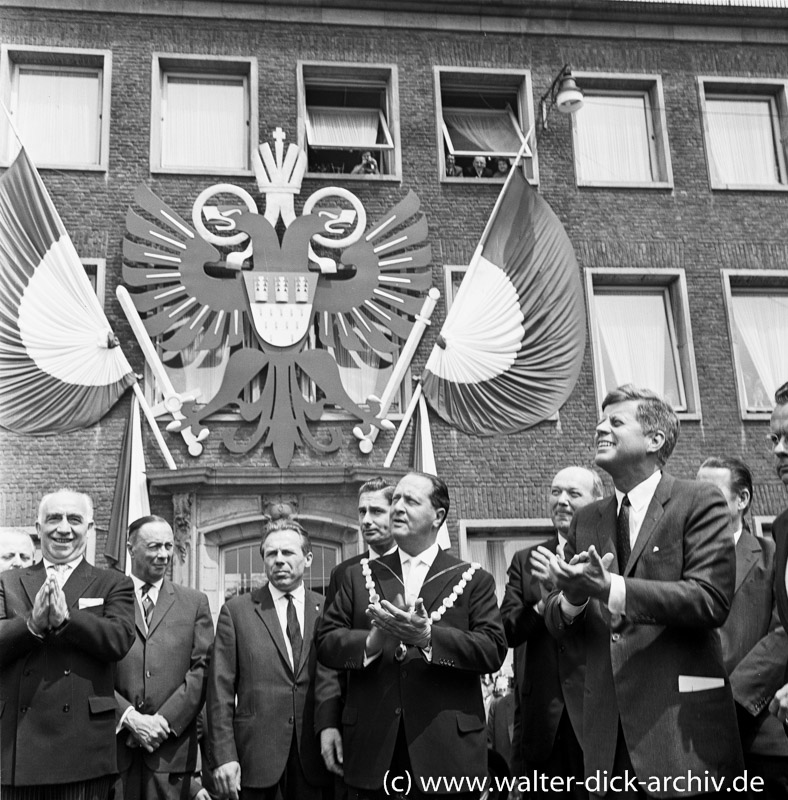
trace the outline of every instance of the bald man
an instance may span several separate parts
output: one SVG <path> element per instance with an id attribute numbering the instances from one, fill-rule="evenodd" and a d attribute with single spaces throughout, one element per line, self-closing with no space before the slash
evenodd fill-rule
<path id="1" fill-rule="evenodd" d="M 32 566 L 35 554 L 35 546 L 30 536 L 22 530 L 5 530 L 0 532 L 0 573 L 10 569 L 18 569 Z"/>

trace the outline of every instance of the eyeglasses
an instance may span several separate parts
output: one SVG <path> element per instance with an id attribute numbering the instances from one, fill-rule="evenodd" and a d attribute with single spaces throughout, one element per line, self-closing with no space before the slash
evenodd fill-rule
<path id="1" fill-rule="evenodd" d="M 767 434 L 767 441 L 772 450 L 776 449 L 781 442 L 788 451 L 788 431 L 784 431 L 779 434 L 771 433 Z"/>

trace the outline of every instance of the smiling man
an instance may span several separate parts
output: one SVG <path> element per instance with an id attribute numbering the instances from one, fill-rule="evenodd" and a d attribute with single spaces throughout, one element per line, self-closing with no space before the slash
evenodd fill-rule
<path id="1" fill-rule="evenodd" d="M 479 796 L 442 781 L 429 787 L 425 779 L 480 778 L 487 775 L 486 727 L 480 675 L 498 671 L 507 651 L 492 577 L 478 566 L 455 559 L 436 545 L 437 534 L 449 511 L 449 495 L 445 482 L 434 476 L 416 472 L 406 475 L 397 485 L 392 499 L 390 527 L 399 548 L 397 552 L 350 567 L 318 633 L 318 658 L 328 667 L 347 670 L 347 696 L 343 713 L 344 773 L 351 800 L 382 799 L 407 789 L 407 796 L 416 799 L 432 794 L 451 794 L 458 799 Z"/>
<path id="2" fill-rule="evenodd" d="M 578 641 L 586 654 L 585 690 L 583 700 L 583 741 L 586 778 L 601 774 L 619 779 L 615 784 L 586 784 L 593 794 L 604 795 L 613 788 L 616 797 L 671 797 L 713 794 L 712 780 L 730 783 L 744 768 L 731 689 L 722 660 L 717 629 L 727 617 L 734 589 L 735 553 L 727 506 L 719 490 L 711 484 L 676 479 L 662 472 L 679 434 L 679 422 L 673 409 L 654 392 L 626 385 L 606 395 L 596 433 L 596 465 L 609 473 L 615 485 L 615 495 L 577 511 L 567 536 L 564 560 L 541 548 L 541 567 L 558 588 L 548 599 L 545 617 L 549 629 L 557 638 Z M 707 779 L 690 783 L 672 779 L 689 774 Z M 634 779 L 623 792 L 625 778 Z"/>
<path id="3" fill-rule="evenodd" d="M 43 560 L 32 567 L 7 571 L 0 575 L 0 704 L 3 708 L 0 732 L 2 796 L 4 800 L 40 800 L 63 797 L 73 800 L 101 800 L 108 798 L 116 771 L 114 667 L 130 648 L 134 637 L 134 605 L 132 581 L 116 571 L 93 568 L 84 558 L 87 538 L 94 526 L 92 500 L 85 494 L 61 489 L 42 498 L 36 528 L 40 537 Z"/>
<path id="4" fill-rule="evenodd" d="M 227 601 L 220 613 L 209 674 L 207 703 L 208 733 L 208 758 L 217 790 L 221 797 L 245 800 L 316 800 L 321 797 L 321 785 L 328 781 L 314 732 L 310 679 L 314 673 L 313 631 L 323 606 L 323 597 L 304 587 L 304 573 L 313 561 L 308 533 L 295 520 L 283 519 L 268 524 L 260 547 L 268 585 Z"/>
<path id="5" fill-rule="evenodd" d="M 208 652 L 213 639 L 213 624 L 207 597 L 201 592 L 172 583 L 165 577 L 172 558 L 174 539 L 170 524 L 160 516 L 141 517 L 129 526 L 127 547 L 136 599 L 136 638 L 131 650 L 117 666 L 115 685 L 119 719 L 117 743 L 119 776 L 114 800 L 188 800 L 191 776 L 196 769 L 198 747 L 197 716 L 204 702 Z"/>

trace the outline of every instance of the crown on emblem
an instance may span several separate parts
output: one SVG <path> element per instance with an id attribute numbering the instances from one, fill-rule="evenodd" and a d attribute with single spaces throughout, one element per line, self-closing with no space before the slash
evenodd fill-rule
<path id="1" fill-rule="evenodd" d="M 277 127 L 272 133 L 274 143 L 275 157 L 270 145 L 267 141 L 259 146 L 259 153 L 253 153 L 253 166 L 259 190 L 263 193 L 274 191 L 295 194 L 300 193 L 302 180 L 307 168 L 307 158 L 306 153 L 293 143 L 288 144 L 286 155 L 284 148 L 284 142 L 286 134 L 281 127 Z"/>

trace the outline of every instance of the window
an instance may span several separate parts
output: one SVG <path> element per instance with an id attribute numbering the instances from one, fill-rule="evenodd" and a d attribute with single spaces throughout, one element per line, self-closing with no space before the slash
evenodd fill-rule
<path id="1" fill-rule="evenodd" d="M 257 146 L 257 60 L 199 56 L 168 56 L 154 54 L 152 84 L 151 171 L 198 174 L 245 175 L 251 173 L 251 153 Z"/>
<path id="2" fill-rule="evenodd" d="M 768 189 L 785 190 L 788 186 L 788 176 L 786 172 L 785 140 L 788 118 L 787 81 L 764 81 L 745 79 L 718 79 L 701 77 L 699 81 L 700 98 L 710 183 L 713 189 Z"/>
<path id="3" fill-rule="evenodd" d="M 53 167 L 61 169 L 106 170 L 108 165 L 110 105 L 111 53 L 106 50 L 78 50 L 67 48 L 36 48 L 5 45 L 2 49 L 0 68 L 0 89 L 4 102 L 9 109 L 15 127 L 31 158 L 39 168 Z M 4 158 L 9 164 L 19 151 L 20 143 L 4 119 L 1 125 Z"/>
<path id="4" fill-rule="evenodd" d="M 530 72 L 525 70 L 475 70 L 435 67 L 438 139 L 442 144 L 439 150 L 439 165 L 441 180 L 469 179 L 474 158 L 484 158 L 487 178 L 501 180 L 504 175 L 497 171 L 499 157 L 512 164 L 533 124 L 532 109 L 533 105 Z M 526 176 L 533 182 L 539 180 L 531 150 L 527 149 L 525 163 Z M 448 175 L 447 156 L 452 156 L 459 172 L 455 175 Z"/>
<path id="5" fill-rule="evenodd" d="M 788 362 L 788 274 L 781 271 L 744 271 L 722 270 L 722 276 L 738 392 L 740 411 L 742 418 L 768 419 L 772 410 L 774 393 L 785 379 L 785 369 Z"/>
<path id="6" fill-rule="evenodd" d="M 468 266 L 444 266 L 445 291 L 446 313 L 450 309 L 458 291 L 461 283 L 468 269 Z"/>
<path id="7" fill-rule="evenodd" d="M 699 417 L 700 409 L 684 270 L 650 270 L 588 269 L 586 275 L 596 390 L 599 406 L 609 391 L 627 382 L 647 387 L 666 397 L 678 413 L 686 418 Z"/>
<path id="8" fill-rule="evenodd" d="M 390 65 L 350 65 L 331 62 L 298 62 L 298 93 L 299 99 L 298 142 L 306 149 L 308 157 L 308 172 L 313 176 L 328 174 L 364 179 L 378 179 L 382 176 L 399 177 L 401 173 L 401 154 L 399 144 L 399 121 L 397 67 Z M 362 163 L 362 153 L 370 152 L 377 166 L 376 171 L 360 170 L 354 174 L 354 169 Z"/>
<path id="9" fill-rule="evenodd" d="M 81 261 L 84 267 L 89 280 L 97 296 L 102 307 L 104 307 L 105 295 L 106 261 L 104 258 L 82 258 Z"/>
<path id="10" fill-rule="evenodd" d="M 576 173 L 578 186 L 628 186 L 669 188 L 672 184 L 672 171 L 667 137 L 661 79 L 659 75 L 633 75 L 625 76 L 595 73 L 573 73 L 584 94 L 584 105 L 572 118 Z"/>

